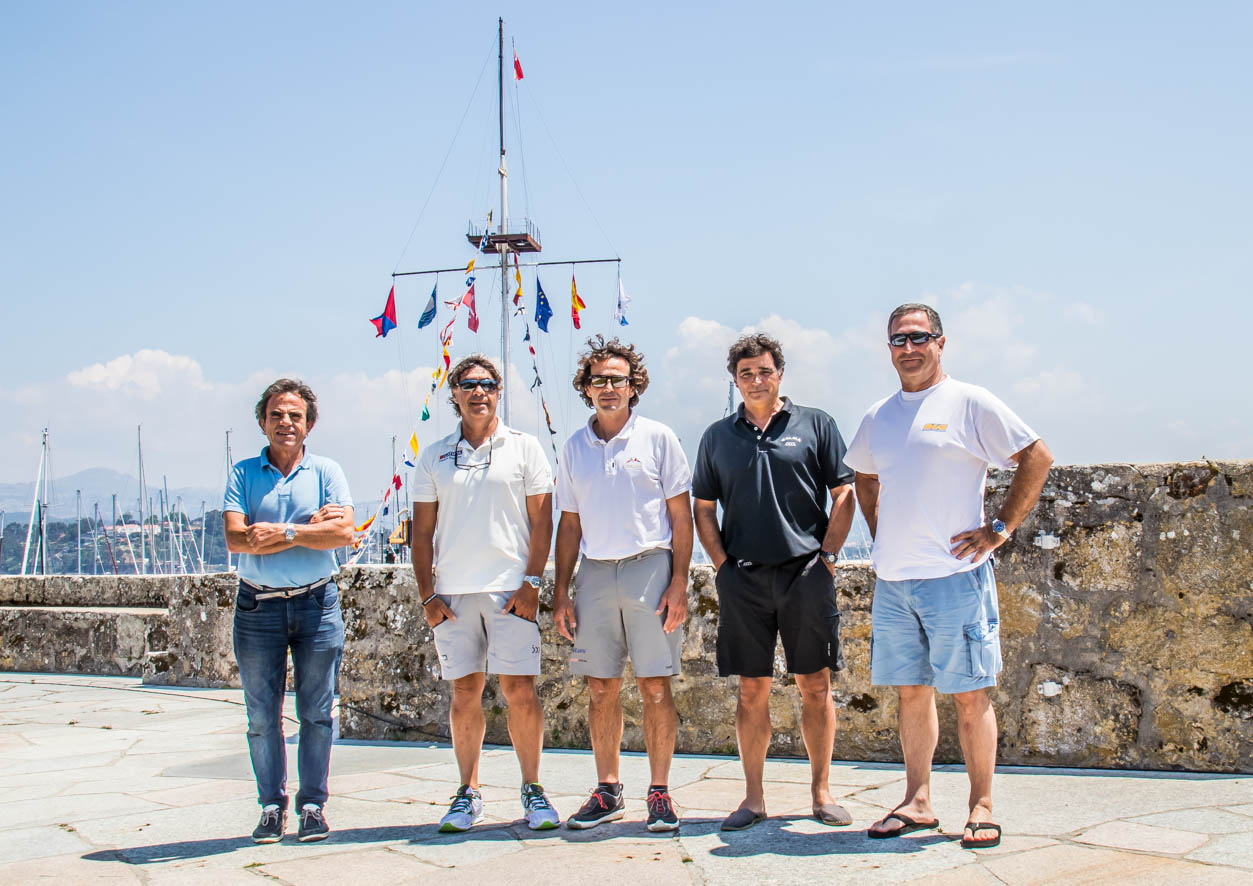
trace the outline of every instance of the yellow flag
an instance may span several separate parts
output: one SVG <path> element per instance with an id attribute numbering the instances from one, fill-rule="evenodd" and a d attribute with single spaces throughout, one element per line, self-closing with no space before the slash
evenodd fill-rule
<path id="1" fill-rule="evenodd" d="M 475 259 L 471 259 L 468 263 L 465 273 L 468 275 L 472 273 L 474 269 L 475 265 Z"/>
<path id="2" fill-rule="evenodd" d="M 414 456 L 418 455 L 419 448 L 418 439 L 415 431 L 411 436 L 409 443 L 410 448 Z"/>

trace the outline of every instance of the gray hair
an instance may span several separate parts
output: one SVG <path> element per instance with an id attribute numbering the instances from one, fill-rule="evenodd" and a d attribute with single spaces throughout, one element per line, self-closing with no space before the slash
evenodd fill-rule
<path id="1" fill-rule="evenodd" d="M 943 335 L 943 328 L 939 314 L 933 307 L 920 303 L 907 303 L 899 306 L 892 311 L 888 319 L 887 328 L 890 335 L 893 326 L 897 319 L 906 314 L 917 312 L 923 313 L 927 316 L 931 332 L 936 335 Z"/>

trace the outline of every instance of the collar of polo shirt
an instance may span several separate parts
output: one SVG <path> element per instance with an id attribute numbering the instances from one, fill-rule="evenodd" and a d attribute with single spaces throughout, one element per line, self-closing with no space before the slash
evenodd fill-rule
<path id="1" fill-rule="evenodd" d="M 597 433 L 594 424 L 597 417 L 594 413 L 589 419 L 586 426 L 589 435 L 595 443 L 604 446 L 613 441 L 618 440 L 626 440 L 634 427 L 636 419 L 636 414 L 633 408 L 627 421 L 621 430 L 613 437 L 608 440 L 602 440 Z"/>
<path id="2" fill-rule="evenodd" d="M 790 413 L 792 410 L 792 403 L 787 396 L 781 398 L 782 404 L 778 412 L 774 413 L 767 425 L 773 422 L 774 416 L 783 413 Z M 737 408 L 737 412 L 738 420 L 752 427 L 757 428 L 747 417 L 744 405 L 742 401 Z M 764 432 L 765 428 L 761 428 L 760 430 Z"/>
<path id="3" fill-rule="evenodd" d="M 301 459 L 293 469 L 293 473 L 301 469 L 309 467 L 310 455 L 307 444 L 303 450 Z M 264 466 L 279 472 L 279 469 L 269 460 L 269 451 L 270 447 L 267 445 L 261 450 L 260 457 Z"/>

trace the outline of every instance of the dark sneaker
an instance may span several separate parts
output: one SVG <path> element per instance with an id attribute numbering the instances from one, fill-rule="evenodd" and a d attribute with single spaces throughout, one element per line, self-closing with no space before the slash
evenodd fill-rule
<path id="1" fill-rule="evenodd" d="M 546 830 L 556 828 L 560 821 L 558 814 L 547 797 L 542 786 L 536 783 L 522 785 L 521 800 L 528 827 L 533 830 Z"/>
<path id="2" fill-rule="evenodd" d="M 441 819 L 439 831 L 443 833 L 453 833 L 466 831 L 483 818 L 483 802 L 480 792 L 466 785 L 461 785 L 454 796 L 448 811 Z"/>
<path id="3" fill-rule="evenodd" d="M 311 842 L 323 840 L 329 835 L 329 829 L 321 807 L 313 804 L 305 804 L 301 809 L 299 817 L 298 840 L 302 842 Z"/>
<path id="4" fill-rule="evenodd" d="M 259 822 L 252 834 L 254 842 L 260 844 L 275 843 L 281 841 L 284 834 L 287 822 L 287 811 L 275 805 L 271 805 L 263 808 Z"/>
<path id="5" fill-rule="evenodd" d="M 588 829 L 605 822 L 621 819 L 624 815 L 625 805 L 621 784 L 616 792 L 603 785 L 598 785 L 591 793 L 589 798 L 580 809 L 567 820 L 567 827 L 573 829 Z"/>
<path id="6" fill-rule="evenodd" d="M 653 832 L 660 832 L 676 830 L 679 828 L 679 821 L 671 798 L 667 790 L 651 790 L 647 797 L 648 816 L 647 829 Z"/>

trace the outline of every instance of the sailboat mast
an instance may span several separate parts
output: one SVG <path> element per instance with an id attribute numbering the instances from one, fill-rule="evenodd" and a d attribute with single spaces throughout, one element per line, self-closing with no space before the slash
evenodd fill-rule
<path id="1" fill-rule="evenodd" d="M 509 314 L 507 272 L 507 257 L 509 248 L 503 236 L 498 247 L 500 258 L 501 297 L 501 338 L 502 382 L 500 406 L 504 423 L 508 426 L 510 418 L 509 410 L 510 402 L 507 391 L 507 382 L 510 362 L 509 343 Z M 500 208 L 499 233 L 503 235 L 507 230 L 507 171 L 504 135 L 503 84 L 503 16 L 498 21 L 498 94 L 500 163 L 498 171 L 500 178 Z"/>
<path id="2" fill-rule="evenodd" d="M 30 516 L 28 523 L 24 549 L 22 566 L 20 574 L 26 576 L 28 557 L 30 561 L 30 567 L 33 571 L 37 566 L 37 556 L 31 559 L 31 542 L 35 527 L 36 515 L 38 511 L 39 492 L 44 472 L 47 428 L 43 430 L 44 438 L 35 484 Z"/>
<path id="3" fill-rule="evenodd" d="M 41 575 L 49 575 L 49 561 L 47 531 L 48 527 L 49 486 L 51 467 L 48 455 L 47 439 L 48 433 L 45 428 L 43 439 L 43 455 L 45 463 L 45 468 L 43 472 L 43 485 L 42 502 L 40 510 L 41 555 L 42 565 Z"/>
<path id="4" fill-rule="evenodd" d="M 142 425 L 138 425 L 137 430 L 138 472 L 138 521 L 140 533 L 140 559 L 137 565 L 137 573 L 147 574 L 146 546 L 144 520 L 144 484 L 142 450 Z"/>

